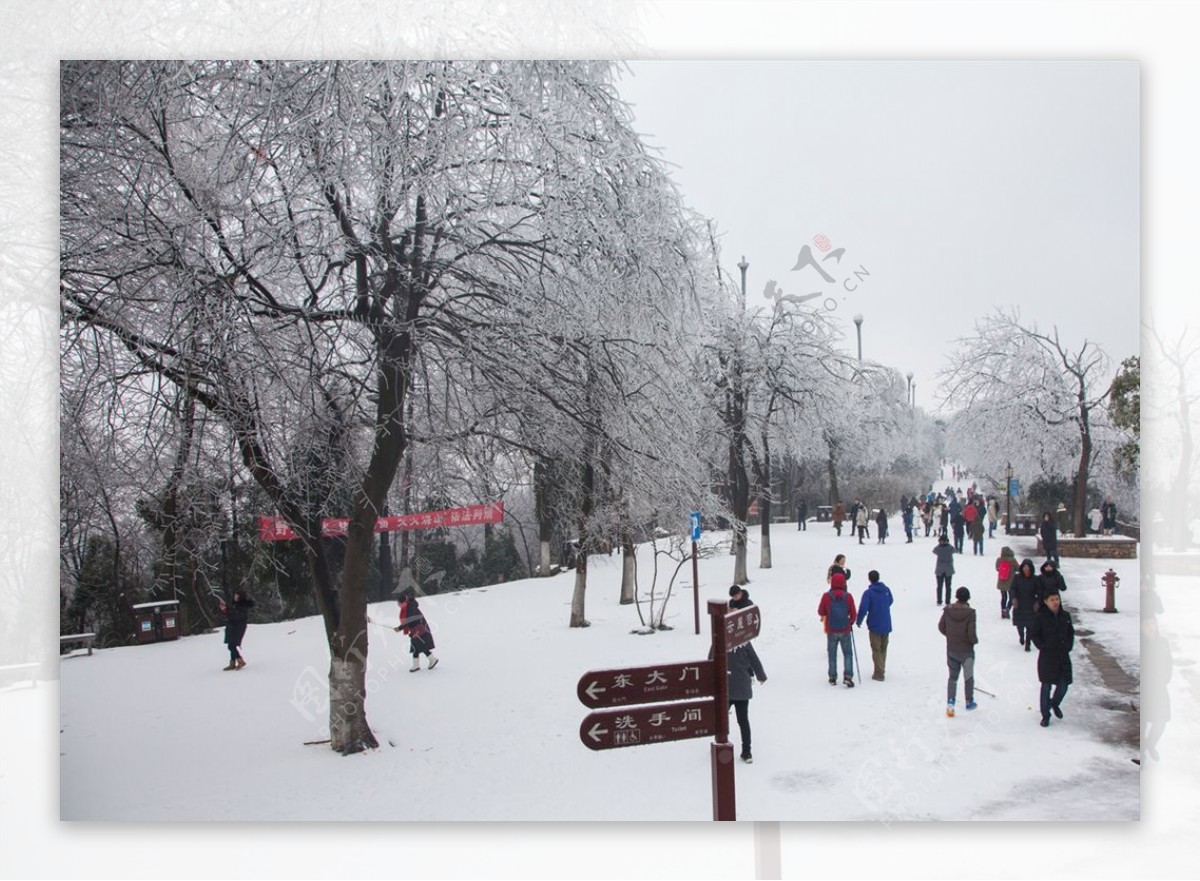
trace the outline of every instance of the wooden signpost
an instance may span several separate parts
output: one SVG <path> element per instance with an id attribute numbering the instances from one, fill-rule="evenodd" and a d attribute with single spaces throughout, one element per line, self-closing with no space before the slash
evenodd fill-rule
<path id="1" fill-rule="evenodd" d="M 713 815 L 716 820 L 736 820 L 733 747 L 729 740 L 729 710 L 726 653 L 756 637 L 761 630 L 761 615 L 756 605 L 730 612 L 725 601 L 707 602 L 712 632 L 712 660 L 590 671 L 581 676 L 576 689 L 580 702 L 590 708 L 610 708 L 587 714 L 580 726 L 580 739 L 589 749 L 602 750 L 712 736 L 716 739 L 711 745 L 711 766 L 713 786 Z"/>

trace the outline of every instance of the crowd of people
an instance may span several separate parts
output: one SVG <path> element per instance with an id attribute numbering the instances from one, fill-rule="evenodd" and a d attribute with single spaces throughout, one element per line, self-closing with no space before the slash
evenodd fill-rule
<path id="1" fill-rule="evenodd" d="M 936 627 L 946 640 L 946 716 L 955 717 L 959 678 L 963 680 L 966 711 L 975 710 L 975 647 L 978 643 L 977 611 L 971 604 L 971 591 L 966 585 L 955 586 L 954 556 L 964 554 L 966 537 L 971 537 L 973 556 L 983 556 L 985 537 L 992 540 L 1001 515 L 998 499 L 981 494 L 974 483 L 965 490 L 948 487 L 940 493 L 931 488 L 924 495 L 902 496 L 899 509 L 907 544 L 922 535 L 933 538 L 935 603 L 942 611 Z M 994 564 L 1001 619 L 1010 620 L 1017 633 L 1019 650 L 1038 653 L 1036 668 L 1039 685 L 1040 726 L 1049 727 L 1051 717 L 1064 718 L 1062 704 L 1072 680 L 1073 620 L 1060 598 L 1068 586 L 1060 568 L 1057 519 L 1046 511 L 1039 528 L 1040 549 L 1046 558 L 1039 567 L 1029 557 L 1019 562 L 1011 546 L 1002 546 Z M 855 630 L 866 626 L 869 638 L 873 682 L 886 682 L 887 653 L 892 626 L 893 591 L 873 568 L 867 575 L 868 583 L 857 602 L 849 587 L 852 575 L 845 554 L 838 554 L 826 570 L 826 587 L 816 607 L 826 638 L 828 684 L 855 688 Z M 749 643 L 729 654 L 730 705 L 736 712 L 743 739 L 743 759 L 750 761 L 750 731 L 747 706 L 751 693 L 751 676 L 766 681 L 761 662 Z M 847 522 L 860 545 L 871 539 L 874 525 L 876 544 L 886 544 L 888 515 L 884 505 L 869 506 L 857 498 L 848 506 L 840 502 L 832 507 L 831 522 L 839 538 Z M 1116 512 L 1110 496 L 1098 512 L 1095 530 L 1110 535 L 1116 527 Z M 730 608 L 743 607 L 751 602 L 745 588 L 732 587 Z M 801 530 L 807 529 L 808 507 L 799 508 Z"/>

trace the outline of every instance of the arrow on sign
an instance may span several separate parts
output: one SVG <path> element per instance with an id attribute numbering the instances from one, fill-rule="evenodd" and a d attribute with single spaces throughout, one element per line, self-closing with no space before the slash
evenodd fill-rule
<path id="1" fill-rule="evenodd" d="M 601 735 L 608 734 L 610 729 L 600 727 L 600 723 L 598 722 L 591 727 L 587 734 L 594 742 L 599 743 L 601 742 Z"/>
<path id="2" fill-rule="evenodd" d="M 715 669 L 712 661 L 704 661 L 664 664 L 653 666 L 590 671 L 583 675 L 577 684 L 577 696 L 585 706 L 595 708 L 671 701 L 714 696 L 716 692 Z"/>

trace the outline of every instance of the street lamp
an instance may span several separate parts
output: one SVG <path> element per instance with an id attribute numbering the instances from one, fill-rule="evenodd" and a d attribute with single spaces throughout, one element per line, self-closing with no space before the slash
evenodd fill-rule
<path id="1" fill-rule="evenodd" d="M 748 267 L 748 265 L 743 254 L 740 262 L 737 265 L 741 273 L 741 306 L 744 312 L 746 301 L 746 274 Z"/>
<path id="2" fill-rule="evenodd" d="M 913 372 L 909 371 L 907 374 L 908 388 L 908 398 L 911 406 L 912 398 Z"/>
<path id="3" fill-rule="evenodd" d="M 915 409 L 915 395 L 916 383 L 914 382 L 911 388 L 912 405 Z"/>
<path id="4" fill-rule="evenodd" d="M 852 319 L 856 325 L 857 332 L 858 352 L 858 360 L 861 365 L 862 359 L 862 340 L 861 329 L 863 321 L 863 317 L 862 314 L 855 314 Z"/>
<path id="5" fill-rule="evenodd" d="M 1005 529 L 1007 535 L 1011 529 L 1011 491 L 1013 471 L 1010 461 L 1006 468 L 1006 525 Z"/>

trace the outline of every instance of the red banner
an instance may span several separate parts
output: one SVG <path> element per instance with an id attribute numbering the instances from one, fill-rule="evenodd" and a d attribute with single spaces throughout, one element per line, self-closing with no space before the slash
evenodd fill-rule
<path id="1" fill-rule="evenodd" d="M 502 522 L 504 517 L 504 502 L 493 502 L 484 504 L 434 511 L 377 518 L 375 532 L 387 532 L 458 526 L 480 525 Z M 282 517 L 260 516 L 260 541 L 292 540 L 297 537 L 295 532 Z M 334 537 L 344 535 L 348 532 L 349 518 L 324 518 L 321 525 L 323 537 Z"/>

